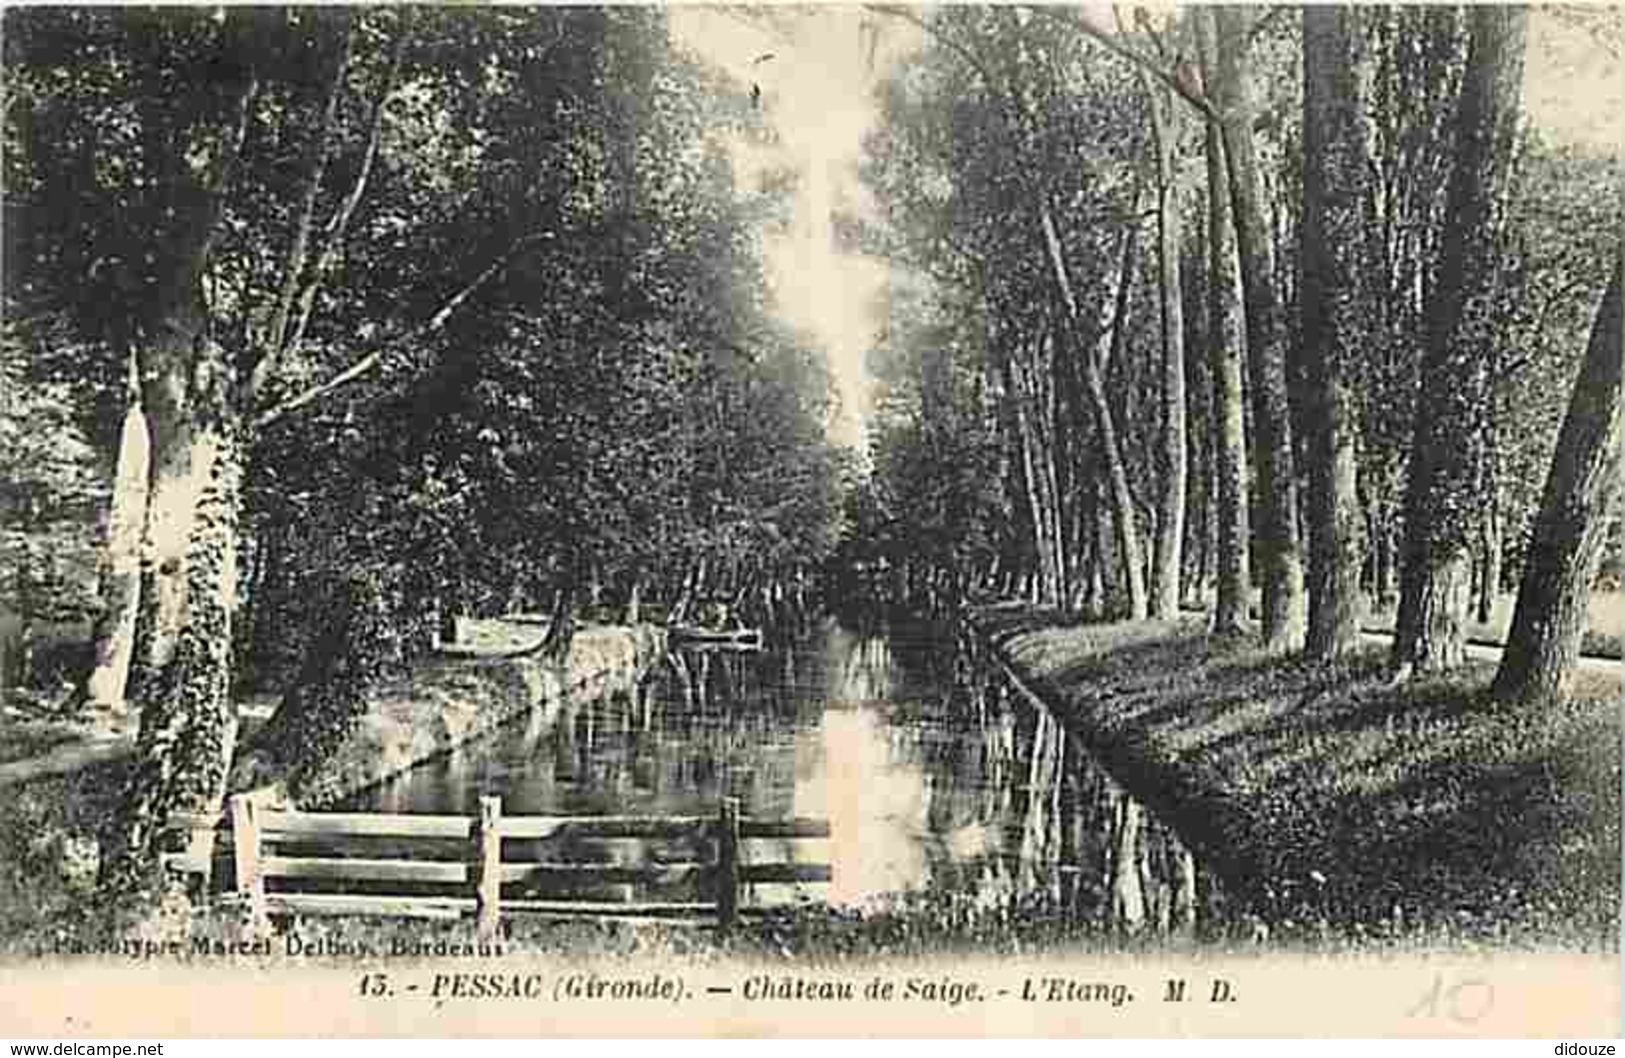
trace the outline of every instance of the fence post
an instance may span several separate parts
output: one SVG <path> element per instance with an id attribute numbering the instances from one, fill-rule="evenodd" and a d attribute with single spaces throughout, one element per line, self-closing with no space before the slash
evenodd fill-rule
<path id="1" fill-rule="evenodd" d="M 494 937 L 500 928 L 501 836 L 501 798 L 495 794 L 481 797 L 478 827 L 478 851 L 477 929 L 482 938 Z"/>
<path id="2" fill-rule="evenodd" d="M 736 921 L 740 890 L 739 821 L 739 802 L 737 798 L 724 797 L 720 800 L 719 819 L 717 880 L 717 907 L 719 932 L 725 935 L 731 931 Z"/>
<path id="3" fill-rule="evenodd" d="M 246 794 L 235 794 L 230 799 L 233 826 L 235 875 L 237 893 L 245 903 L 252 922 L 262 922 L 265 912 L 265 891 L 260 869 L 260 839 L 257 806 L 252 797 Z"/>
<path id="4" fill-rule="evenodd" d="M 213 855 L 216 843 L 217 832 L 221 824 L 221 811 L 215 811 L 213 815 L 193 820 L 188 829 L 185 856 L 199 867 L 194 876 L 189 876 L 189 883 L 196 887 L 195 896 L 203 902 L 208 902 L 212 897 Z"/>

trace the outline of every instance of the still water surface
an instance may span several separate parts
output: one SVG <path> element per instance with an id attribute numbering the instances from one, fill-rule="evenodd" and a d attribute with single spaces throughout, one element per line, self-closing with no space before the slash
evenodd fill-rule
<path id="1" fill-rule="evenodd" d="M 761 653 L 675 651 L 635 695 L 564 706 L 550 725 L 538 714 L 365 793 L 347 807 L 368 811 L 474 813 L 481 795 L 500 794 L 504 814 L 712 816 L 723 796 L 738 797 L 746 818 L 816 817 L 831 822 L 829 840 L 745 841 L 746 860 L 829 863 L 830 883 L 756 884 L 749 898 L 759 905 L 811 900 L 867 909 L 908 891 L 947 891 L 986 907 L 1039 893 L 1096 917 L 1109 915 L 1114 899 L 1130 915 L 1166 921 L 1176 897 L 1145 891 L 1164 849 L 1147 841 L 1153 827 L 1102 774 L 1092 777 L 1056 722 L 1000 690 L 962 640 L 918 624 L 856 629 L 830 618 L 813 624 L 786 647 Z M 604 839 L 568 850 L 572 856 L 612 863 L 671 863 L 705 858 L 702 851 L 677 845 Z M 1113 856 L 1135 865 L 1114 883 Z"/>

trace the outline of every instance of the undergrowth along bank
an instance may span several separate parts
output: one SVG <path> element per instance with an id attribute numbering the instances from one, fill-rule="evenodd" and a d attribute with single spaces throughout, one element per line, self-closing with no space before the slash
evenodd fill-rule
<path id="1" fill-rule="evenodd" d="M 1618 944 L 1621 728 L 1618 675 L 1584 673 L 1568 701 L 1539 710 L 1498 708 L 1487 694 L 1494 668 L 1478 662 L 1447 675 L 1390 684 L 1381 648 L 1373 647 L 1335 666 L 1270 656 L 1246 643 L 1209 637 L 1200 619 L 1083 626 L 1029 607 L 978 610 L 972 623 L 1121 784 L 1165 819 L 1282 940 L 1319 945 L 1390 940 L 1426 945 L 1617 950 Z"/>

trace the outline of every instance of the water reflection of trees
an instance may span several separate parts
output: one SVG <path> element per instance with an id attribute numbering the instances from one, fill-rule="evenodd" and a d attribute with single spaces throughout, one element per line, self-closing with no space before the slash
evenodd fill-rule
<path id="1" fill-rule="evenodd" d="M 738 797 L 747 817 L 827 816 L 837 828 L 830 841 L 757 848 L 761 858 L 831 861 L 837 874 L 831 898 L 869 904 L 886 891 L 919 890 L 975 913 L 1016 911 L 1087 929 L 1188 933 L 1213 888 L 1176 837 L 1096 766 L 1073 734 L 1044 708 L 1017 692 L 976 643 L 927 625 L 892 622 L 854 628 L 832 622 L 786 648 L 754 653 L 708 650 L 676 652 L 639 688 L 595 701 L 566 701 L 552 717 L 539 712 L 497 744 L 453 758 L 436 781 L 446 785 L 433 810 L 465 810 L 481 792 L 502 792 L 507 813 L 681 815 L 710 816 L 723 796 Z M 613 863 L 705 861 L 707 848 L 601 841 L 555 850 L 557 855 Z M 413 811 L 429 805 L 412 794 Z"/>
<path id="2" fill-rule="evenodd" d="M 715 687 L 728 685 L 718 663 L 707 676 L 713 690 L 690 684 L 675 701 L 648 687 L 631 697 L 568 705 L 559 713 L 550 741 L 554 778 L 571 786 L 560 792 L 571 811 L 686 815 L 713 813 L 722 796 L 739 797 L 747 815 L 786 815 L 791 806 L 786 792 L 794 786 L 796 731 L 795 715 L 774 707 L 765 696 L 749 703 L 715 693 Z"/>
<path id="3" fill-rule="evenodd" d="M 934 697 L 892 699 L 894 730 L 902 740 L 913 739 L 930 794 L 929 827 L 936 839 L 931 885 L 987 908 L 1006 907 L 1053 915 L 1078 924 L 1128 933 L 1188 934 L 1197 927 L 1199 904 L 1215 905 L 1218 896 L 1176 834 L 1131 797 L 1083 750 L 1077 738 L 1042 704 L 1016 692 L 995 661 L 970 640 L 960 639 L 951 651 L 940 651 L 926 663 L 940 684 Z"/>

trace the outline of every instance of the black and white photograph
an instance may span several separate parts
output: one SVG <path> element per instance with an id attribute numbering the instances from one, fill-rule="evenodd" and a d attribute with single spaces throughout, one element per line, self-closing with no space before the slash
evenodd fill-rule
<path id="1" fill-rule="evenodd" d="M 17 1038 L 504 1036 L 1619 1037 L 1624 640 L 1625 6 L 1605 5 L 665 4 L 3 6 L 0 44 L 0 1035 Z"/>

